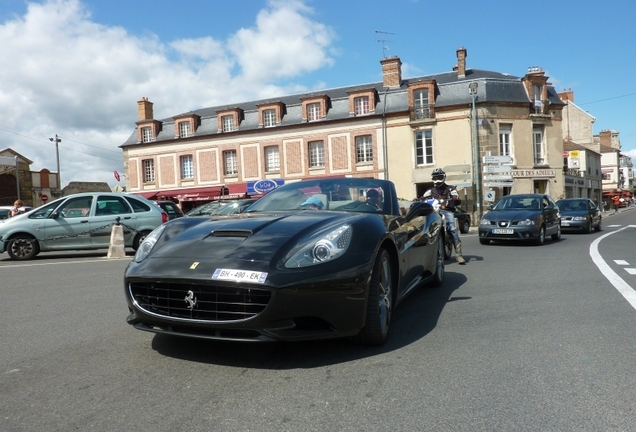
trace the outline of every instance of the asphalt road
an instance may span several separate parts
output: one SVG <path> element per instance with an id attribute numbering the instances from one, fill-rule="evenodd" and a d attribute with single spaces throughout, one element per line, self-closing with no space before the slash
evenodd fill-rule
<path id="1" fill-rule="evenodd" d="M 540 247 L 517 244 L 479 245 L 475 234 L 462 235 L 467 266 L 448 261 L 446 284 L 440 289 L 422 288 L 395 312 L 389 342 L 381 348 L 366 348 L 343 341 L 285 344 L 234 344 L 171 338 L 138 331 L 125 324 L 127 313 L 121 277 L 129 259 L 106 259 L 103 253 L 42 254 L 36 261 L 17 263 L 0 254 L 0 431 L 537 431 L 636 431 L 636 302 L 630 303 L 629 294 L 636 285 L 634 246 L 636 238 L 636 212 L 628 211 L 605 218 L 603 232 L 590 234 L 565 234 L 561 242 L 548 242 Z"/>

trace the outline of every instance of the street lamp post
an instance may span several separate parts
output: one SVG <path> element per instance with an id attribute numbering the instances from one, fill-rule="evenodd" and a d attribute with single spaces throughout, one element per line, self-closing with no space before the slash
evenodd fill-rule
<path id="1" fill-rule="evenodd" d="M 474 196 L 476 208 L 477 221 L 480 222 L 482 217 L 482 200 L 481 179 L 480 158 L 479 145 L 477 131 L 477 118 L 476 103 L 478 84 L 476 81 L 469 84 L 469 90 L 472 100 L 471 125 L 472 127 L 472 142 L 474 174 Z"/>
<path id="2" fill-rule="evenodd" d="M 62 190 L 61 183 L 60 165 L 59 156 L 59 152 L 58 143 L 62 141 L 61 140 L 58 136 L 56 133 L 55 138 L 49 138 L 50 142 L 55 142 L 56 152 L 57 169 L 58 181 L 58 187 L 61 192 L 61 188 Z"/>

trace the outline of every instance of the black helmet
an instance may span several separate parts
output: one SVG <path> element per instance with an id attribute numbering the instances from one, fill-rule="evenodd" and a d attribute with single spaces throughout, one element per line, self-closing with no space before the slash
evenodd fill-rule
<path id="1" fill-rule="evenodd" d="M 435 186 L 439 186 L 443 184 L 444 183 L 446 178 L 446 174 L 444 170 L 441 168 L 438 168 L 434 169 L 431 175 L 431 177 Z"/>

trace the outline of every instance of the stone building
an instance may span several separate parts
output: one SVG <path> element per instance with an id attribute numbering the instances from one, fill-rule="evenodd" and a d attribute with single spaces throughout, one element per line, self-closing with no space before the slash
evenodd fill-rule
<path id="1" fill-rule="evenodd" d="M 541 69 L 533 66 L 521 77 L 491 71 L 467 68 L 467 49 L 456 50 L 456 65 L 448 72 L 411 78 L 402 77 L 400 58 L 392 57 L 381 59 L 382 81 L 299 94 L 198 109 L 163 119 L 155 119 L 153 103 L 146 98 L 139 99 L 137 127 L 122 145 L 126 178 L 126 190 L 152 198 L 171 198 L 183 201 L 205 201 L 221 195 L 250 193 L 253 182 L 265 179 L 286 182 L 320 176 L 343 176 L 388 178 L 394 182 L 400 197 L 408 199 L 421 195 L 431 185 L 430 175 L 435 166 L 453 168 L 458 172 L 449 172 L 449 182 L 463 182 L 468 209 L 475 210 L 479 190 L 489 189 L 498 196 L 519 192 L 546 192 L 557 198 L 564 196 L 563 169 L 563 138 L 561 127 L 563 103 Z M 493 168 L 500 174 L 481 177 L 483 156 L 504 156 L 509 162 Z M 480 180 L 479 188 L 474 187 L 473 178 Z"/>
<path id="2" fill-rule="evenodd" d="M 0 151 L 0 194 L 0 205 L 13 205 L 14 201 L 19 198 L 24 201 L 26 205 L 36 207 L 41 205 L 50 200 L 57 198 L 61 196 L 61 192 L 58 184 L 59 182 L 57 173 L 52 173 L 47 169 L 43 169 L 39 171 L 31 171 L 30 167 L 33 162 L 24 156 L 10 148 L 6 148 Z M 17 160 L 17 176 L 15 162 L 7 163 L 6 162 Z"/>

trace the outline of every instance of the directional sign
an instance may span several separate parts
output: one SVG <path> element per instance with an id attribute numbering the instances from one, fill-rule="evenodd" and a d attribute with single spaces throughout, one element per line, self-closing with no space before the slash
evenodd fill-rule
<path id="1" fill-rule="evenodd" d="M 501 156 L 490 156 L 488 155 L 483 157 L 483 163 L 511 163 L 512 161 L 512 157 L 510 156 L 505 155 Z"/>
<path id="2" fill-rule="evenodd" d="M 484 183 L 484 186 L 487 187 L 513 187 L 514 183 L 512 182 L 487 182 L 489 183 Z"/>
<path id="3" fill-rule="evenodd" d="M 503 180 L 508 181 L 508 180 L 512 181 L 514 176 L 510 175 L 484 175 L 483 178 L 484 181 L 498 181 Z"/>
<path id="4" fill-rule="evenodd" d="M 471 182 L 463 182 L 461 183 L 454 183 L 453 186 L 454 186 L 458 189 L 460 189 L 466 187 L 472 187 L 473 185 L 473 183 Z"/>
<path id="5" fill-rule="evenodd" d="M 454 184 L 457 182 L 461 182 L 468 181 L 472 180 L 472 175 L 469 173 L 465 173 L 463 174 L 447 174 L 446 178 L 446 182 L 451 183 L 449 184 Z"/>
<path id="6" fill-rule="evenodd" d="M 483 167 L 483 172 L 486 173 L 501 173 L 508 172 L 512 170 L 512 167 L 509 165 L 487 165 Z"/>
<path id="7" fill-rule="evenodd" d="M 15 157 L 7 157 L 3 156 L 1 157 L 0 158 L 0 165 L 5 165 L 14 166 L 16 165 L 16 161 Z"/>

